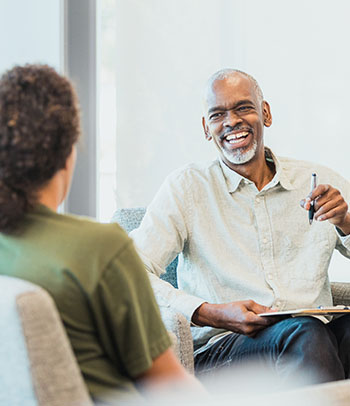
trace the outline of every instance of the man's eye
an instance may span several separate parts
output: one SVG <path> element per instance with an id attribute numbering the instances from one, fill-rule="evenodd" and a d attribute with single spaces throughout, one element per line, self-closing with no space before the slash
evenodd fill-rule
<path id="1" fill-rule="evenodd" d="M 246 111 L 251 109 L 253 107 L 249 106 L 241 106 L 237 109 L 240 111 Z"/>
<path id="2" fill-rule="evenodd" d="M 214 113 L 209 116 L 209 118 L 210 120 L 218 118 L 222 116 L 222 113 L 218 112 L 216 113 Z"/>

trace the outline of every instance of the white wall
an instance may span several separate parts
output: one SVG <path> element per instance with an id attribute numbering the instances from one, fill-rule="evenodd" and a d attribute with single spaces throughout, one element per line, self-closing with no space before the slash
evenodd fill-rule
<path id="1" fill-rule="evenodd" d="M 61 66 L 60 19 L 60 10 L 61 4 L 60 0 L 0 0 L 0 73 L 2 73 L 16 64 L 33 63 L 47 63 L 59 70 Z"/>
<path id="2" fill-rule="evenodd" d="M 350 123 L 348 119 L 350 83 L 350 59 L 348 50 L 350 3 L 346 0 L 331 2 L 324 0 L 264 0 L 176 0 L 117 0 L 117 78 L 117 203 L 119 207 L 144 205 L 148 204 L 166 175 L 181 164 L 200 159 L 210 159 L 216 155 L 214 148 L 205 141 L 201 129 L 201 92 L 206 79 L 210 74 L 224 67 L 235 67 L 246 71 L 257 78 L 271 106 L 274 122 L 272 127 L 266 131 L 266 144 L 272 147 L 277 154 L 315 161 L 332 167 L 349 179 L 350 175 L 349 149 L 350 145 Z M 350 265 L 336 257 L 331 272 L 332 279 L 350 280 Z"/>
<path id="3" fill-rule="evenodd" d="M 331 2 L 324 0 L 266 0 L 262 2 L 258 0 L 115 0 L 118 6 L 116 21 L 117 32 L 116 49 L 110 49 L 116 54 L 117 112 L 117 203 L 119 207 L 145 205 L 149 203 L 164 178 L 170 171 L 187 162 L 216 157 L 215 148 L 204 140 L 200 123 L 201 113 L 201 92 L 206 79 L 213 72 L 223 67 L 236 67 L 253 74 L 259 81 L 272 108 L 274 124 L 266 133 L 266 143 L 279 154 L 316 161 L 330 166 L 350 178 L 350 164 L 348 159 L 350 124 L 348 119 L 350 81 L 348 79 L 350 60 L 347 50 L 350 27 L 347 20 L 350 10 L 350 3 L 346 0 Z M 62 44 L 61 17 L 62 5 L 60 0 L 0 0 L 0 73 L 16 64 L 31 62 L 47 63 L 62 71 Z M 336 256 L 330 273 L 333 279 L 350 281 L 350 272 L 348 263 Z"/>

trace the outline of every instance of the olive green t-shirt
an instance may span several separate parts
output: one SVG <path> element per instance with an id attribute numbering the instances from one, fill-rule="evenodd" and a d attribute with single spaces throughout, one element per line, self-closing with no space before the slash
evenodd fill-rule
<path id="1" fill-rule="evenodd" d="M 55 301 L 90 393 L 95 400 L 121 399 L 127 394 L 137 392 L 132 380 L 150 368 L 152 360 L 169 348 L 170 340 L 161 320 L 158 308 L 145 270 L 135 251 L 131 240 L 118 224 L 100 224 L 84 218 L 58 214 L 41 205 L 24 217 L 20 231 L 12 235 L 0 234 L 0 274 L 21 278 L 41 286 L 49 292 Z"/>

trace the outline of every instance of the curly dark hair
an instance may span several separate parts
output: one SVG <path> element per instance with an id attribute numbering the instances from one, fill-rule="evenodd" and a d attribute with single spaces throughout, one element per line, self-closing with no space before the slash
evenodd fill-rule
<path id="1" fill-rule="evenodd" d="M 67 159 L 80 134 L 80 118 L 78 102 L 74 88 L 68 79 L 60 75 L 52 68 L 46 65 L 27 65 L 15 67 L 4 73 L 0 80 L 0 232 L 9 233 L 17 229 L 24 214 L 32 209 L 37 199 L 37 193 L 54 175 L 57 171 L 64 168 Z"/>

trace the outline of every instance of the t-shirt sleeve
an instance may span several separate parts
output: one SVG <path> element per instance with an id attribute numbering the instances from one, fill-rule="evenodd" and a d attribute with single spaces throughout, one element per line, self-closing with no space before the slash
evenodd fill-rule
<path id="1" fill-rule="evenodd" d="M 110 355 L 124 372 L 134 379 L 150 368 L 154 359 L 170 347 L 171 341 L 161 319 L 160 313 L 146 272 L 143 265 L 130 241 L 111 261 L 103 273 L 98 288 L 98 293 L 108 331 L 106 334 L 111 335 L 109 341 L 113 347 L 109 349 Z"/>

